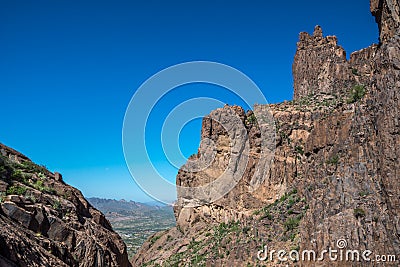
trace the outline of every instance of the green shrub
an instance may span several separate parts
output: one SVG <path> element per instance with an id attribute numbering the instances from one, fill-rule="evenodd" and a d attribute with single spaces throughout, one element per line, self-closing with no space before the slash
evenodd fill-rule
<path id="1" fill-rule="evenodd" d="M 253 215 L 257 216 L 258 215 L 260 214 L 261 210 L 255 210 L 254 212 L 253 210 Z"/>
<path id="2" fill-rule="evenodd" d="M 29 178 L 28 180 L 28 175 L 26 174 L 24 174 L 21 181 L 23 183 L 26 185 L 30 185 Z"/>
<path id="3" fill-rule="evenodd" d="M 36 203 L 37 200 L 35 196 L 31 193 L 27 193 L 26 195 L 25 193 L 25 197 L 28 201 L 29 200 L 34 203 Z"/>
<path id="4" fill-rule="evenodd" d="M 280 197 L 279 201 L 278 200 L 275 202 L 275 206 L 278 202 L 284 202 L 285 201 L 290 197 L 290 201 L 294 201 L 296 200 L 292 197 L 291 196 L 296 195 L 298 191 L 297 190 L 295 187 L 294 189 L 293 189 L 288 193 L 286 193 Z"/>
<path id="5" fill-rule="evenodd" d="M 353 68 L 352 70 L 352 74 L 358 76 L 360 76 L 360 74 L 359 74 L 357 69 Z"/>
<path id="6" fill-rule="evenodd" d="M 354 209 L 354 215 L 357 219 L 363 217 L 365 217 L 365 213 L 366 214 L 364 210 L 361 208 L 358 208 Z"/>
<path id="7" fill-rule="evenodd" d="M 23 173 L 21 172 L 23 171 L 16 169 L 18 170 L 14 170 L 12 176 L 13 179 L 18 180 L 23 179 L 24 177 Z"/>
<path id="8" fill-rule="evenodd" d="M 288 202 L 286 206 L 289 210 L 297 201 L 296 200 L 298 199 L 291 197 L 290 197 Z"/>
<path id="9" fill-rule="evenodd" d="M 298 190 L 296 188 L 292 189 L 289 193 L 289 195 L 293 195 L 297 194 Z"/>
<path id="10" fill-rule="evenodd" d="M 349 94 L 349 98 L 347 99 L 347 103 L 350 104 L 356 102 L 360 100 L 365 96 L 366 92 L 365 87 L 362 85 L 356 85 L 354 86 L 353 86 Z"/>
<path id="11" fill-rule="evenodd" d="M 300 245 L 295 245 L 297 246 L 293 246 L 292 245 L 291 250 L 296 251 L 300 251 Z"/>
<path id="12" fill-rule="evenodd" d="M 296 146 L 295 148 L 295 152 L 301 155 L 303 155 L 304 154 L 304 150 L 302 146 Z"/>
<path id="13" fill-rule="evenodd" d="M 33 185 L 34 188 L 40 191 L 44 191 L 44 186 L 43 181 L 39 180 L 37 180 Z"/>
<path id="14" fill-rule="evenodd" d="M 293 219 L 293 217 L 289 218 L 284 222 L 284 226 L 286 230 L 286 231 L 290 231 L 295 229 L 299 226 L 301 218 L 299 215 L 298 217 L 294 217 Z"/>
<path id="15" fill-rule="evenodd" d="M 33 184 L 32 185 L 33 187 L 38 190 L 42 192 L 49 193 L 49 194 L 53 194 L 57 191 L 56 190 L 47 186 L 45 186 L 43 181 L 42 180 L 38 180 Z"/>
<path id="16" fill-rule="evenodd" d="M 25 170 L 32 173 L 45 173 L 47 172 L 47 168 L 45 166 L 41 166 L 37 165 L 34 163 L 30 161 L 25 161 L 21 163 L 21 164 L 24 170 Z"/>
<path id="17" fill-rule="evenodd" d="M 45 186 L 44 188 L 44 192 L 50 194 L 55 194 L 58 192 L 53 188 Z"/>
<path id="18" fill-rule="evenodd" d="M 289 237 L 289 238 L 293 243 L 297 235 L 296 233 L 291 233 Z"/>
<path id="19" fill-rule="evenodd" d="M 52 206 L 53 208 L 54 209 L 58 211 L 62 210 L 61 209 L 61 202 L 59 200 L 55 200 Z"/>
<path id="20" fill-rule="evenodd" d="M 272 214 L 267 210 L 265 212 L 260 219 L 268 218 L 270 220 L 274 219 L 273 218 Z"/>
<path id="21" fill-rule="evenodd" d="M 339 156 L 337 155 L 334 156 L 325 162 L 328 164 L 335 165 L 337 165 L 339 160 Z"/>
<path id="22" fill-rule="evenodd" d="M 251 114 L 251 115 L 247 117 L 247 120 L 250 124 L 255 125 L 257 123 L 257 119 L 255 115 L 253 114 Z"/>
<path id="23" fill-rule="evenodd" d="M 156 235 L 150 239 L 150 243 L 153 244 L 162 236 L 160 235 Z"/>
<path id="24" fill-rule="evenodd" d="M 281 202 L 283 202 L 287 200 L 288 196 L 288 195 L 286 192 L 284 195 L 283 194 L 279 200 Z"/>
<path id="25" fill-rule="evenodd" d="M 9 187 L 6 192 L 7 192 L 8 195 L 24 195 L 26 193 L 27 189 L 26 187 L 16 185 L 12 185 L 14 186 Z"/>
<path id="26" fill-rule="evenodd" d="M 286 231 L 290 231 L 296 229 L 299 225 L 300 221 L 295 218 L 290 218 L 286 220 L 283 224 L 285 227 Z"/>
<path id="27" fill-rule="evenodd" d="M 184 232 L 180 226 L 181 225 L 177 225 L 176 227 L 178 231 L 182 234 L 184 233 Z"/>

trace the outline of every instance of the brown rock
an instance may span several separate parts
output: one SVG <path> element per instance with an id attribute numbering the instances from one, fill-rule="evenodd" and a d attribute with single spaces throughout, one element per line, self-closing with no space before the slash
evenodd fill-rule
<path id="1" fill-rule="evenodd" d="M 317 26 L 312 37 L 307 33 L 301 33 L 293 66 L 294 86 L 294 101 L 269 106 L 276 123 L 276 149 L 273 162 L 258 188 L 251 190 L 250 180 L 257 172 L 256 165 L 265 157 L 256 150 L 263 141 L 255 125 L 248 123 L 252 112 L 241 112 L 239 107 L 231 108 L 239 113 L 250 140 L 249 162 L 241 179 L 229 194 L 211 203 L 194 195 L 178 193 L 178 200 L 175 209 L 177 227 L 162 233 L 146 242 L 132 261 L 135 266 L 147 264 L 154 266 L 168 264 L 179 266 L 201 265 L 208 266 L 256 266 L 264 264 L 255 257 L 257 252 L 264 243 L 271 249 L 301 250 L 312 249 L 320 252 L 329 247 L 336 250 L 336 240 L 345 239 L 350 249 L 362 251 L 369 249 L 376 255 L 400 255 L 400 183 L 399 179 L 400 159 L 400 70 L 399 2 L 394 0 L 371 1 L 371 10 L 379 24 L 381 44 L 372 46 L 353 53 L 347 62 L 344 50 L 337 43 L 336 37 L 323 37 L 321 28 Z M 196 172 L 189 172 L 183 168 L 178 172 L 177 185 L 193 188 L 213 181 L 227 169 L 234 176 L 238 171 L 234 168 L 230 171 L 228 162 L 234 155 L 230 150 L 228 130 L 240 127 L 229 117 L 228 106 L 214 111 L 203 119 L 201 136 L 203 140 L 195 159 L 215 153 L 214 159 L 207 169 Z M 353 101 L 348 101 L 350 89 L 362 83 L 366 92 Z M 363 263 L 326 262 L 318 262 L 318 266 L 364 266 Z M 314 262 L 301 262 L 300 266 L 316 266 Z M 278 266 L 278 262 L 265 262 L 265 266 Z M 220 122 L 227 123 L 225 129 Z"/>
<path id="2" fill-rule="evenodd" d="M 343 94 L 344 90 L 348 89 L 349 85 L 353 83 L 354 79 L 351 68 L 346 58 L 346 52 L 342 47 L 337 45 L 337 40 L 335 36 L 323 37 L 321 26 L 316 26 L 312 37 L 307 33 L 301 33 L 299 42 L 297 44 L 297 50 L 292 68 L 294 81 L 294 100 L 313 94 L 323 93 L 332 94 Z"/>
<path id="3" fill-rule="evenodd" d="M 57 172 L 55 172 L 54 175 L 55 180 L 58 181 L 63 181 L 62 174 L 61 174 Z"/>
<path id="4" fill-rule="evenodd" d="M 1 207 L 3 211 L 6 216 L 21 224 L 24 228 L 29 228 L 30 225 L 33 217 L 33 214 L 17 206 L 15 203 L 7 201 L 1 204 Z"/>
<path id="5" fill-rule="evenodd" d="M 9 184 L 6 182 L 2 180 L 0 180 L 0 192 L 6 192 L 7 188 Z"/>
<path id="6" fill-rule="evenodd" d="M 120 266 L 127 267 L 131 265 L 128 259 L 126 247 L 121 238 L 112 229 L 110 224 L 102 213 L 90 206 L 80 191 L 64 183 L 60 174 L 53 174 L 43 167 L 33 164 L 27 157 L 12 149 L 0 144 L 1 151 L 5 158 L 0 159 L 0 166 L 10 171 L 4 172 L 4 177 L 0 177 L 0 185 L 4 187 L 4 191 L 10 185 L 26 188 L 26 197 L 21 195 L 10 195 L 4 198 L 5 202 L 1 203 L 0 220 L 0 266 Z M 15 181 L 11 174 L 19 165 L 14 162 L 21 163 L 30 167 L 23 170 L 31 179 L 30 183 L 21 184 L 21 180 Z M 32 186 L 39 178 L 47 190 L 39 190 Z"/>
<path id="7" fill-rule="evenodd" d="M 377 22 L 380 34 L 380 41 L 383 43 L 390 41 L 394 36 L 399 35 L 400 19 L 400 5 L 398 0 L 370 0 L 370 6 L 371 12 L 375 18 L 376 22 Z"/>

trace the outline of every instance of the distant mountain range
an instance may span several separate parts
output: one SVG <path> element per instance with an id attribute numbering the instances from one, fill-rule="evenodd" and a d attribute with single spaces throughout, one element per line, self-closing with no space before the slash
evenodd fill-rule
<path id="1" fill-rule="evenodd" d="M 167 215 L 173 216 L 173 208 L 162 203 L 155 202 L 147 203 L 143 203 L 132 201 L 127 201 L 123 199 L 119 200 L 111 199 L 107 199 L 92 197 L 87 200 L 95 207 L 104 213 L 111 222 L 115 216 L 119 217 L 134 216 L 153 216 L 162 214 Z"/>
<path id="2" fill-rule="evenodd" d="M 143 203 L 132 201 L 109 199 L 105 199 L 93 197 L 87 199 L 94 207 L 103 212 L 112 225 L 113 229 L 120 235 L 126 244 L 128 249 L 128 254 L 130 258 L 135 254 L 137 250 L 150 236 L 159 231 L 163 231 L 172 227 L 176 224 L 172 206 L 165 205 L 159 202 Z"/>

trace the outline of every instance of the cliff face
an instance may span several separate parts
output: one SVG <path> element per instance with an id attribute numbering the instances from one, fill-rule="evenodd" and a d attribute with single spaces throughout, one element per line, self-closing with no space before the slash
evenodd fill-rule
<path id="1" fill-rule="evenodd" d="M 400 23 L 400 5 L 398 0 L 370 0 L 370 7 L 371 11 L 374 16 L 379 28 L 380 34 L 380 42 L 385 43 L 390 42 L 393 37 L 398 36 Z"/>
<path id="2" fill-rule="evenodd" d="M 64 183 L 61 174 L 49 172 L 46 168 L 36 165 L 19 152 L 0 144 L 0 223 L 1 227 L 0 238 L 0 266 L 130 266 L 125 245 L 119 236 L 112 229 L 111 225 L 101 212 L 92 207 L 78 190 Z"/>
<path id="3" fill-rule="evenodd" d="M 154 235 L 141 249 L 132 261 L 135 266 L 149 265 L 176 266 L 253 266 L 262 265 L 275 266 L 270 262 L 262 262 L 257 259 L 257 251 L 265 245 L 272 249 L 281 249 L 302 251 L 312 249 L 320 252 L 329 247 L 335 249 L 337 240 L 346 239 L 349 249 L 364 251 L 370 249 L 376 255 L 395 255 L 400 258 L 400 186 L 399 180 L 400 102 L 400 59 L 399 2 L 390 0 L 371 1 L 371 11 L 379 25 L 381 43 L 353 53 L 347 61 L 344 49 L 337 45 L 336 37 L 323 37 L 321 27 L 316 27 L 313 35 L 301 33 L 293 66 L 294 86 L 294 101 L 268 106 L 276 125 L 276 148 L 273 162 L 264 173 L 257 168 L 264 155 L 259 153 L 262 136 L 251 112 L 245 112 L 239 107 L 224 107 L 213 112 L 203 120 L 202 137 L 203 142 L 195 159 L 214 152 L 215 158 L 208 168 L 194 173 L 182 168 L 177 175 L 177 185 L 194 187 L 213 181 L 224 172 L 235 153 L 228 153 L 234 144 L 227 132 L 217 121 L 222 121 L 231 128 L 238 127 L 226 114 L 233 111 L 238 115 L 246 130 L 249 141 L 248 163 L 244 166 L 235 165 L 232 174 L 241 169 L 245 169 L 242 178 L 232 190 L 222 198 L 209 204 L 185 191 L 178 190 L 178 200 L 175 210 L 178 226 L 168 231 Z M 302 262 L 302 266 L 363 266 L 363 262 Z M 261 185 L 254 190 L 251 181 L 254 175 L 263 175 Z"/>

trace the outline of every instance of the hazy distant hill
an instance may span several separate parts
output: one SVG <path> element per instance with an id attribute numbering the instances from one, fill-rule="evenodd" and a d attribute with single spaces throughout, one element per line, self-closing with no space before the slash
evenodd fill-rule
<path id="1" fill-rule="evenodd" d="M 149 236 L 159 231 L 165 230 L 175 225 L 175 219 L 172 206 L 158 206 L 131 201 L 96 198 L 88 198 L 88 201 L 96 208 L 103 212 L 112 225 L 114 230 L 119 233 L 127 245 L 130 258 Z"/>
<path id="2" fill-rule="evenodd" d="M 173 212 L 172 207 L 164 205 L 160 203 L 159 205 L 148 204 L 132 201 L 109 199 L 105 199 L 93 197 L 94 198 L 88 198 L 89 202 L 95 207 L 96 207 L 104 213 L 117 213 L 121 215 L 125 215 L 146 214 L 150 212 L 164 212 L 169 213 Z"/>

